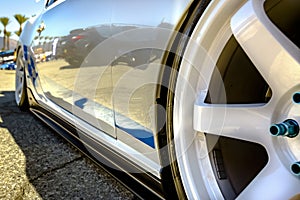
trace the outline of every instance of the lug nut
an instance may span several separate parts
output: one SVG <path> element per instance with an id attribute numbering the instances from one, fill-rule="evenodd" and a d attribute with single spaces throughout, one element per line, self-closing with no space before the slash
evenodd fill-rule
<path id="1" fill-rule="evenodd" d="M 272 124 L 269 130 L 271 135 L 276 136 L 286 136 L 292 138 L 297 136 L 299 132 L 299 126 L 297 122 L 295 120 L 291 119 L 288 119 L 283 122 L 278 124 Z"/>
<path id="2" fill-rule="evenodd" d="M 294 175 L 300 176 L 300 162 L 295 162 L 295 163 L 291 165 L 291 170 Z"/>

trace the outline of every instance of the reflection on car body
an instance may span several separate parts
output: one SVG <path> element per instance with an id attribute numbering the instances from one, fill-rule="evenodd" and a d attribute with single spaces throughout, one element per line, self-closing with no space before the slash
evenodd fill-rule
<path id="1" fill-rule="evenodd" d="M 281 13 L 277 6 L 282 6 L 284 11 L 291 9 L 290 3 L 299 9 L 299 3 L 280 0 L 278 5 L 266 0 L 266 3 L 254 0 L 244 1 L 189 1 L 157 0 L 145 2 L 132 0 L 123 1 L 119 0 L 46 0 L 44 11 L 26 24 L 18 45 L 16 84 L 16 102 L 21 109 L 28 109 L 96 161 L 114 169 L 122 171 L 126 176 L 141 184 L 148 192 L 143 195 L 159 198 L 220 199 L 248 198 L 253 195 L 252 191 L 256 176 L 265 181 L 265 176 L 259 176 L 269 165 L 269 157 L 281 159 L 276 153 L 269 155 L 273 146 L 263 145 L 261 141 L 256 141 L 267 127 L 258 124 L 253 132 L 260 132 L 259 136 L 239 133 L 251 132 L 237 123 L 240 119 L 242 125 L 248 126 L 243 117 L 255 112 L 257 117 L 268 114 L 258 112 L 271 101 L 274 93 L 265 76 L 258 70 L 259 62 L 250 56 L 253 45 L 246 51 L 242 47 L 252 42 L 251 38 L 241 36 L 244 26 L 251 25 L 252 19 L 260 18 L 253 14 L 242 20 L 235 20 L 244 17 L 243 13 L 252 9 L 257 9 L 276 21 L 277 15 L 291 22 L 289 27 L 295 27 L 295 20 Z M 268 190 L 268 197 L 290 197 L 299 191 L 299 183 L 289 171 L 289 176 L 284 176 L 296 186 L 288 190 L 278 190 L 276 194 Z M 293 144 L 288 143 L 285 147 L 290 149 L 294 157 L 300 156 L 293 149 Z M 286 170 L 285 163 L 279 160 L 278 170 Z M 272 136 L 266 135 L 263 141 L 273 141 Z M 258 191 L 266 187 L 258 186 L 253 189 Z M 294 8 L 293 16 L 299 16 Z M 256 162 L 249 163 L 249 157 Z M 282 159 L 291 162 L 290 157 Z M 267 22 L 273 24 L 271 20 L 263 19 Z M 240 113 L 237 108 L 241 108 L 244 113 Z"/>
<path id="2" fill-rule="evenodd" d="M 55 52 L 52 57 L 59 58 L 64 58 L 71 66 L 76 67 L 80 67 L 80 66 L 88 54 L 100 43 L 118 34 L 135 29 L 140 28 L 133 26 L 115 25 L 115 24 L 111 26 L 105 25 L 98 27 L 91 27 L 84 29 L 79 29 L 71 30 L 69 35 L 58 38 L 57 47 L 52 51 Z M 112 61 L 113 64 L 124 62 L 133 66 L 136 66 L 147 63 L 150 58 L 151 49 L 147 50 L 145 49 L 141 49 L 134 52 L 128 52 Z M 147 39 L 144 41 L 139 41 L 144 45 L 148 46 L 147 43 L 155 42 Z M 111 42 L 112 49 L 116 45 L 113 43 L 121 44 L 121 41 Z M 124 46 L 129 46 L 132 41 L 125 41 Z M 122 52 L 122 49 L 115 49 L 116 52 Z"/>

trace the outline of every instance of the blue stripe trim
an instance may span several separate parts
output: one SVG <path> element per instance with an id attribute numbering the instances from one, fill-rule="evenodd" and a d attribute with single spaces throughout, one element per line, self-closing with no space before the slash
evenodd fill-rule
<path id="1" fill-rule="evenodd" d="M 138 129 L 130 129 L 122 127 L 116 124 L 116 127 L 126 132 L 134 137 L 139 140 L 151 147 L 154 148 L 155 148 L 154 142 L 154 138 L 152 132 L 146 130 Z"/>
<path id="2" fill-rule="evenodd" d="M 23 45 L 24 55 L 26 61 L 28 61 L 28 50 L 27 46 Z"/>

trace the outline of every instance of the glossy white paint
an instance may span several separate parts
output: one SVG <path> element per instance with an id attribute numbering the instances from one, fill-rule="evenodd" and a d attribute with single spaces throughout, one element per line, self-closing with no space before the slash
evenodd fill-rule
<path id="1" fill-rule="evenodd" d="M 258 143 L 266 149 L 269 159 L 266 166 L 238 197 L 238 199 L 261 199 L 263 194 L 263 199 L 287 199 L 300 192 L 300 180 L 289 172 L 289 167 L 295 161 L 300 160 L 299 136 L 293 139 L 285 138 L 274 138 L 268 133 L 270 125 L 291 118 L 300 121 L 300 105 L 292 103 L 292 95 L 300 90 L 300 49 L 288 39 L 268 18 L 263 8 L 264 0 L 235 1 L 231 0 L 220 0 L 211 2 L 198 23 L 190 39 L 181 65 L 175 90 L 174 119 L 174 141 L 178 165 L 185 191 L 189 199 L 224 199 L 223 195 L 216 180 L 213 167 L 208 156 L 211 146 L 207 145 L 205 133 L 218 137 L 223 136 Z M 155 115 L 157 107 L 154 103 L 156 92 L 156 85 L 159 81 L 162 55 L 166 49 L 173 30 L 189 3 L 188 1 L 156 1 L 146 4 L 134 1 L 103 1 L 103 6 L 96 0 L 93 5 L 80 0 L 61 0 L 45 9 L 42 15 L 29 20 L 20 39 L 20 45 L 32 46 L 26 53 L 34 57 L 38 54 L 34 49 L 42 40 L 36 31 L 41 23 L 45 23 L 45 30 L 41 35 L 59 38 L 73 37 L 72 33 L 81 29 L 84 34 L 94 27 L 96 35 L 107 36 L 107 26 L 109 35 L 104 42 L 98 38 L 97 43 L 84 57 L 81 64 L 75 67 L 63 59 L 54 59 L 48 62 L 38 64 L 39 79 L 35 82 L 29 79 L 27 84 L 40 104 L 69 122 L 75 124 L 79 130 L 78 137 L 96 158 L 100 153 L 99 144 L 105 144 L 113 152 L 134 163 L 145 172 L 149 172 L 160 180 L 161 167 L 155 142 L 153 148 L 129 134 L 127 130 L 156 133 Z M 272 89 L 272 98 L 267 104 L 237 104 L 233 105 L 221 104 L 208 104 L 204 102 L 216 63 L 226 43 L 232 34 Z M 133 66 L 138 56 L 132 56 L 131 51 L 141 48 L 152 48 L 163 50 L 153 59 L 147 58 L 144 66 Z M 17 95 L 22 88 L 22 71 L 17 71 Z M 95 4 L 102 8 L 102 16 L 95 17 Z M 83 45 L 79 52 L 83 52 L 92 42 Z M 220 95 L 226 94 L 220 80 Z M 122 58 L 120 63 L 109 63 L 117 58 Z M 64 51 L 73 50 L 62 45 Z M 21 101 L 18 94 L 15 101 Z M 35 36 L 40 41 L 33 41 Z M 151 15 L 154 11 L 160 14 Z M 124 12 L 129 9 L 133 12 Z M 29 61 L 23 65 L 28 66 Z M 73 12 L 79 10 L 85 12 Z"/>
<path id="2" fill-rule="evenodd" d="M 118 153 L 142 169 L 160 179 L 160 163 L 155 142 L 152 147 L 142 140 L 144 136 L 140 132 L 147 132 L 153 137 L 156 131 L 154 113 L 156 108 L 154 103 L 159 74 L 161 67 L 160 63 L 163 52 L 166 48 L 174 27 L 189 4 L 189 0 L 181 1 L 153 1 L 145 3 L 133 1 L 111 1 L 105 0 L 101 1 L 69 0 L 59 0 L 45 8 L 41 15 L 29 20 L 25 26 L 20 41 L 21 45 L 28 45 L 28 55 L 35 59 L 35 70 L 39 73 L 36 81 L 28 80 L 28 86 L 32 91 L 39 104 L 51 110 L 64 119 L 78 126 L 78 130 L 83 130 L 86 135 L 93 138 L 96 152 L 102 150 L 95 147 L 97 143 L 103 143 L 108 145 Z M 133 66 L 126 62 L 139 59 L 133 55 L 131 60 L 126 60 L 120 63 L 112 64 L 111 62 L 119 58 L 131 58 L 127 53 L 135 50 L 152 48 L 160 50 L 160 55 L 156 55 L 155 60 L 148 62 L 151 57 L 145 59 L 145 69 L 141 66 Z M 78 138 L 88 146 L 90 145 L 84 134 L 80 134 Z M 140 141 L 128 131 L 135 131 L 142 136 Z M 75 60 L 82 55 L 82 63 L 74 64 L 69 62 Z M 81 33 L 85 38 L 78 41 L 71 41 Z M 46 54 L 50 56 L 49 60 L 42 60 Z M 37 31 L 41 26 L 45 27 L 41 31 Z M 169 7 L 166 13 L 165 7 Z M 67 59 L 66 55 L 72 57 Z M 27 61 L 26 65 L 31 61 Z"/>

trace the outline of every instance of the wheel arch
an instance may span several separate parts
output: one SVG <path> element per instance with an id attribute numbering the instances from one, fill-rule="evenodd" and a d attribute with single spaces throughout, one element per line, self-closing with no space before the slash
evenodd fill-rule
<path id="1" fill-rule="evenodd" d="M 211 1 L 212 0 L 202 0 L 200 1 L 194 1 L 186 11 L 175 29 L 175 30 L 169 43 L 168 51 L 165 52 L 162 62 L 162 66 L 165 66 L 161 74 L 161 81 L 157 89 L 157 94 L 156 103 L 164 108 L 166 112 L 164 116 L 157 116 L 157 121 L 158 127 L 162 127 L 155 136 L 158 145 L 160 161 L 162 165 L 161 173 L 162 183 L 166 197 L 169 199 L 187 199 L 179 174 L 179 170 L 176 161 L 175 151 L 173 142 L 172 117 L 172 109 L 174 93 L 173 93 L 176 83 L 177 75 L 183 56 L 186 47 L 196 25 L 198 21 Z M 165 124 L 160 126 L 161 121 L 165 122 Z"/>

